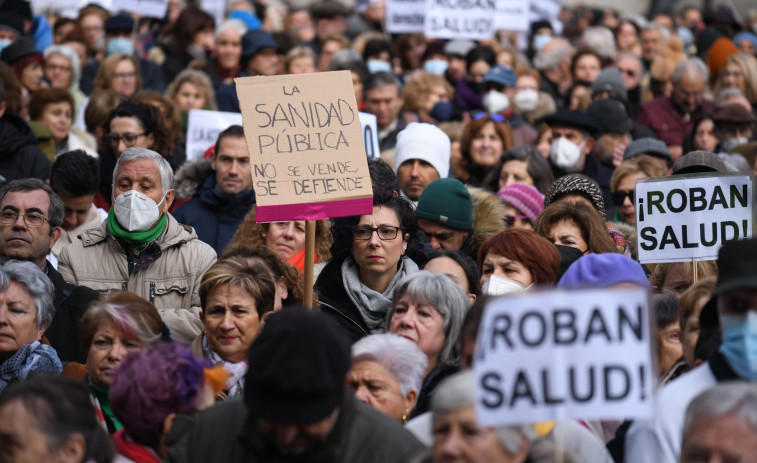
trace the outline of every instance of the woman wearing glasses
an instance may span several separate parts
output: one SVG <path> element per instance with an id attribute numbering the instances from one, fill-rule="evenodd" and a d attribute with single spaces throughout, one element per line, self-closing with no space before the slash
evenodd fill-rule
<path id="1" fill-rule="evenodd" d="M 353 342 L 369 334 L 383 333 L 386 316 L 392 305 L 392 292 L 401 278 L 419 271 L 418 265 L 407 256 L 408 249 L 420 249 L 418 226 L 412 206 L 395 190 L 384 190 L 377 187 L 374 191 L 373 214 L 334 219 L 332 226 L 334 241 L 333 249 L 340 250 L 321 272 L 315 285 L 322 311 L 334 317 L 337 323 L 347 331 Z"/>
<path id="2" fill-rule="evenodd" d="M 610 181 L 610 185 L 612 193 L 613 201 L 616 206 L 614 212 L 610 211 L 612 222 L 620 222 L 635 226 L 636 222 L 635 197 L 636 180 L 649 177 L 658 177 L 667 175 L 666 170 L 657 159 L 647 155 L 641 155 L 625 160 L 615 169 Z"/>

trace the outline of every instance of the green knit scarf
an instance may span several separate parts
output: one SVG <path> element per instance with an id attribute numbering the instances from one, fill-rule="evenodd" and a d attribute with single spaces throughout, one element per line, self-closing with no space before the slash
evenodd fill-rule
<path id="1" fill-rule="evenodd" d="M 111 208 L 107 216 L 108 227 L 112 235 L 126 242 L 139 247 L 141 249 L 154 240 L 162 233 L 166 226 L 167 222 L 167 214 L 163 213 L 156 226 L 144 231 L 129 231 L 122 228 L 115 217 L 114 208 Z"/>

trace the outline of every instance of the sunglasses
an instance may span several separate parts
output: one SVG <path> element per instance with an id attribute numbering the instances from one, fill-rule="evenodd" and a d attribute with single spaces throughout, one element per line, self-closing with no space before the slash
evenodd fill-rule
<path id="1" fill-rule="evenodd" d="M 618 206 L 622 205 L 626 197 L 630 198 L 631 203 L 635 203 L 635 190 L 626 191 L 622 190 L 619 190 L 612 193 L 612 198 L 615 205 Z"/>
<path id="2" fill-rule="evenodd" d="M 480 112 L 473 118 L 476 120 L 480 120 L 484 118 L 488 117 L 495 121 L 502 123 L 506 122 L 505 121 L 505 118 L 500 114 L 491 114 L 484 112 Z"/>

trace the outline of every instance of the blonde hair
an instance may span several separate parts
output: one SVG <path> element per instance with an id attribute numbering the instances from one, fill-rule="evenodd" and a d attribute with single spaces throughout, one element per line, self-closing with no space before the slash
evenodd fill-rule
<path id="1" fill-rule="evenodd" d="M 661 177 L 666 175 L 667 171 L 655 157 L 648 155 L 640 155 L 632 158 L 624 160 L 613 172 L 610 182 L 611 192 L 617 191 L 620 181 L 625 177 L 632 174 L 641 173 L 648 177 Z"/>
<path id="2" fill-rule="evenodd" d="M 724 70 L 728 64 L 733 64 L 739 67 L 744 76 L 745 84 L 744 94 L 751 104 L 757 103 L 757 57 L 743 53 L 739 53 L 730 56 L 726 61 L 721 71 L 718 75 L 714 91 L 716 95 L 723 87 Z"/>
<path id="3" fill-rule="evenodd" d="M 443 76 L 424 72 L 412 76 L 405 86 L 404 93 L 404 109 L 409 111 L 416 112 L 423 110 L 424 104 L 428 97 L 436 88 L 442 87 L 450 100 L 454 94 L 454 90 Z"/>
<path id="4" fill-rule="evenodd" d="M 202 71 L 191 69 L 186 69 L 177 75 L 177 76 L 167 89 L 166 94 L 170 100 L 175 102 L 178 94 L 183 84 L 190 83 L 199 88 L 205 94 L 205 106 L 209 107 L 213 110 L 217 110 L 215 99 L 215 92 L 212 84 L 208 76 Z"/>

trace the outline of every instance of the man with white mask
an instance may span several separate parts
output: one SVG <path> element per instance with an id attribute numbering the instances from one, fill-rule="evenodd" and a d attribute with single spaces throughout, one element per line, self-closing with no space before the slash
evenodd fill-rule
<path id="1" fill-rule="evenodd" d="M 549 116 L 545 118 L 545 122 L 552 128 L 553 140 L 548 161 L 549 161 L 556 179 L 570 173 L 583 173 L 591 168 L 591 164 L 597 162 L 595 158 L 589 156 L 595 146 L 595 141 L 601 129 L 595 121 L 583 112 L 571 110 L 564 110 Z"/>
<path id="2" fill-rule="evenodd" d="M 507 120 L 512 129 L 514 146 L 534 145 L 538 134 L 536 130 L 524 120 L 521 116 L 514 112 L 513 102 L 516 92 L 515 87 L 517 80 L 516 74 L 509 68 L 501 66 L 493 66 L 483 77 L 483 85 L 484 91 L 483 104 L 488 114 L 498 114 Z"/>
<path id="3" fill-rule="evenodd" d="M 167 161 L 159 153 L 143 148 L 133 147 L 126 150 L 118 159 L 113 174 L 113 206 L 101 227 L 83 232 L 77 241 L 62 249 L 59 260 L 59 271 L 65 280 L 74 284 L 87 286 L 101 293 L 121 290 L 133 292 L 156 306 L 175 339 L 189 342 L 202 332 L 200 301 L 198 292 L 202 275 L 216 260 L 216 254 L 212 247 L 199 240 L 193 229 L 178 223 L 168 211 L 174 199 L 173 172 Z"/>

